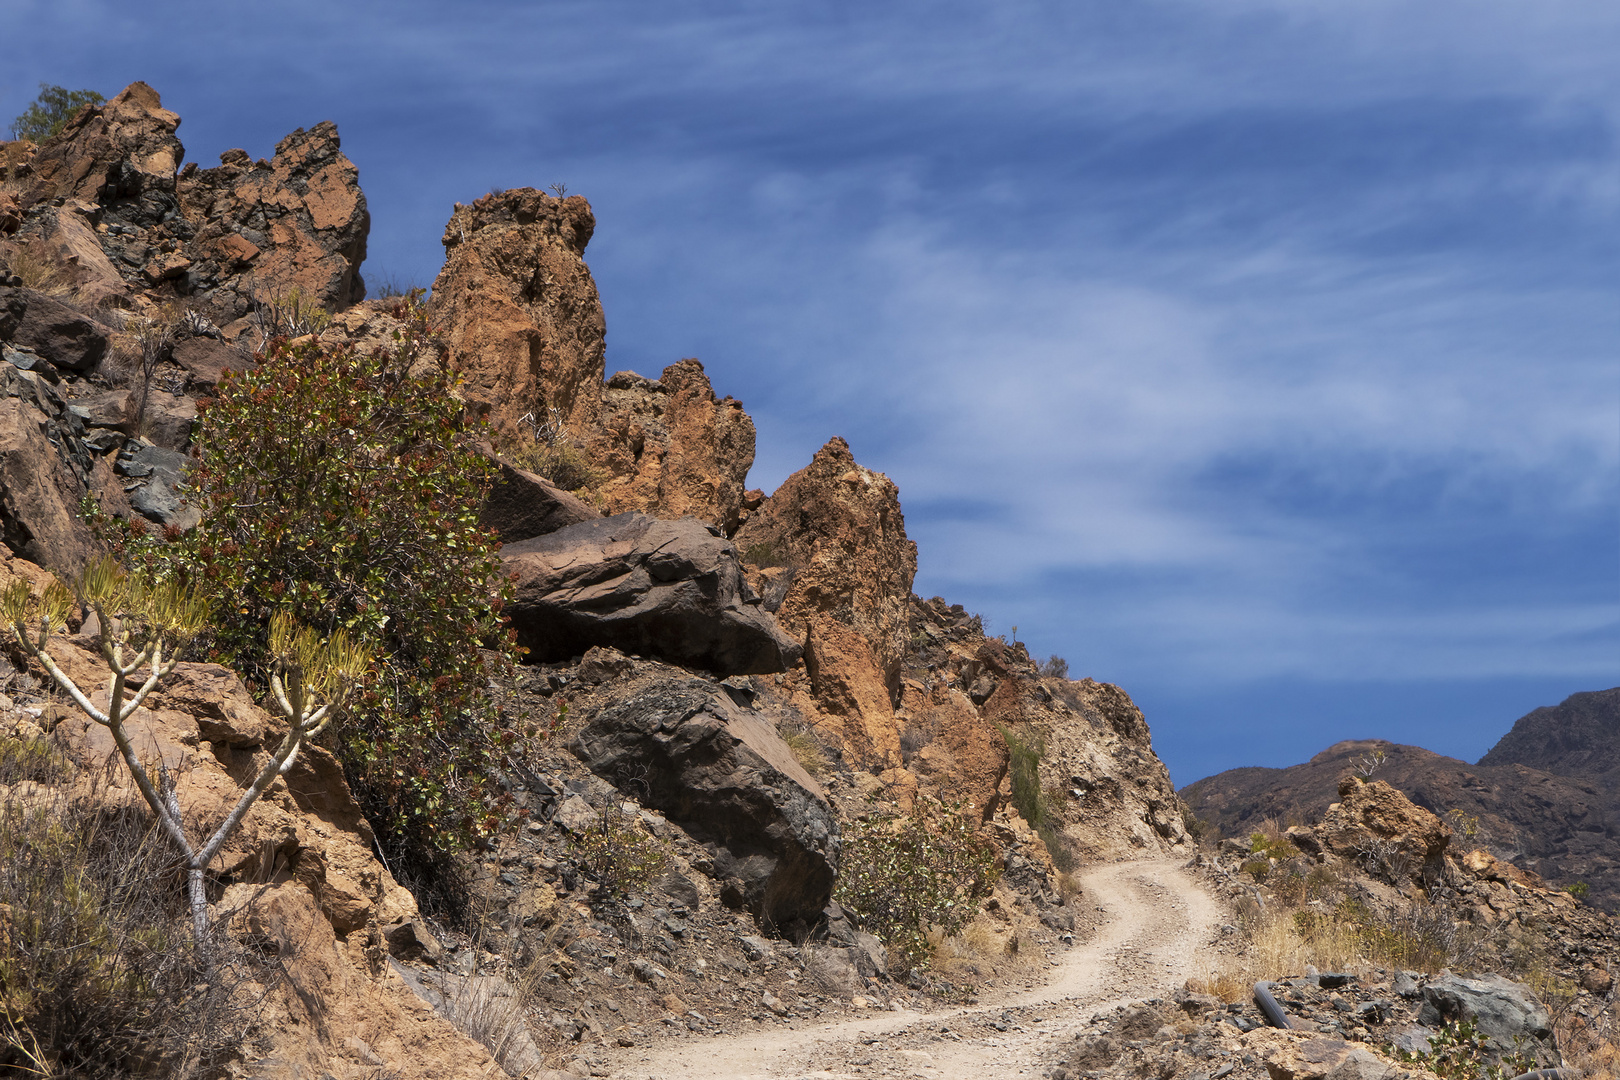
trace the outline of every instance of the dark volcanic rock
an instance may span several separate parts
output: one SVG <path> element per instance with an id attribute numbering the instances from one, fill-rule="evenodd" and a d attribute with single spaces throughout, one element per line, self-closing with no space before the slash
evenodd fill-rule
<path id="1" fill-rule="evenodd" d="M 0 289 L 0 338 L 6 338 L 16 345 L 33 351 L 59 368 L 72 371 L 88 370 L 98 364 L 109 349 L 109 330 L 62 303 L 30 289 Z"/>
<path id="2" fill-rule="evenodd" d="M 800 919 L 815 922 L 830 899 L 839 853 L 838 825 L 816 782 L 801 768 L 774 729 L 755 713 L 737 706 L 728 695 L 701 681 L 661 677 L 651 678 L 589 718 L 572 749 L 593 771 L 624 790 L 636 790 L 644 804 L 659 809 L 712 849 L 715 876 L 728 905 L 748 909 L 765 923 L 783 926 Z"/>
<path id="3" fill-rule="evenodd" d="M 67 407 L 53 388 L 40 375 L 0 362 L 0 539 L 15 553 L 39 565 L 61 573 L 76 572 L 86 560 L 94 542 L 76 509 L 86 490 L 93 467 L 81 418 Z"/>
<path id="4" fill-rule="evenodd" d="M 599 519 L 602 515 L 587 503 L 536 474 L 501 463 L 499 473 L 479 514 L 481 523 L 496 532 L 502 544 L 509 544 L 558 531 L 569 526 Z"/>
<path id="5" fill-rule="evenodd" d="M 518 574 L 515 600 L 507 609 L 521 644 L 535 661 L 567 660 L 593 646 L 612 646 L 628 653 L 650 655 L 727 674 L 782 672 L 799 655 L 796 644 L 785 637 L 744 581 L 733 545 L 694 517 L 663 522 L 638 512 L 581 523 L 501 549 L 506 572 Z"/>

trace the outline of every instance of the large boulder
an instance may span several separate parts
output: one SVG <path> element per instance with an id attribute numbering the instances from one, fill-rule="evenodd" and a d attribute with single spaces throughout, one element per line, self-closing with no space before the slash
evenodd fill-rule
<path id="1" fill-rule="evenodd" d="M 505 546 L 500 552 L 506 572 L 516 575 L 516 597 L 508 609 L 519 644 L 528 648 L 532 660 L 557 661 L 581 655 L 591 646 L 607 646 L 731 675 L 782 671 L 798 656 L 798 648 L 779 628 L 744 580 L 733 545 L 714 528 L 689 517 L 666 522 L 635 512 L 571 525 L 553 533 Z"/>
<path id="2" fill-rule="evenodd" d="M 661 674 L 631 685 L 626 693 L 590 716 L 573 744 L 573 751 L 596 773 L 669 816 L 710 849 L 725 902 L 752 911 L 764 924 L 784 927 L 797 920 L 816 921 L 830 899 L 840 851 L 836 821 L 818 784 L 805 772 L 770 724 L 710 684 Z"/>
<path id="3" fill-rule="evenodd" d="M 59 368 L 71 371 L 82 371 L 95 367 L 105 356 L 109 348 L 110 330 L 59 301 L 40 293 L 25 289 L 0 288 L 0 340 L 9 340 L 14 346 L 30 350 Z"/>
<path id="4" fill-rule="evenodd" d="M 1354 775 L 1343 778 L 1338 789 L 1340 801 L 1331 805 L 1315 831 L 1323 846 L 1336 855 L 1360 861 L 1368 870 L 1397 883 L 1443 872 L 1443 864 L 1453 831 L 1439 817 L 1411 802 L 1405 795 L 1381 780 L 1368 781 Z"/>
<path id="5" fill-rule="evenodd" d="M 1529 988 L 1499 975 L 1484 975 L 1471 978 L 1443 974 L 1423 987 L 1424 1004 L 1418 1022 L 1431 1027 L 1438 1027 L 1445 1023 L 1472 1019 L 1481 1034 L 1487 1036 L 1493 1049 L 1500 1052 L 1516 1049 L 1533 1041 L 1550 1047 L 1552 1038 L 1551 1021 L 1548 1011 Z"/>
<path id="6" fill-rule="evenodd" d="M 157 222 L 176 209 L 175 173 L 184 157 L 184 148 L 175 133 L 181 119 L 173 112 L 162 108 L 158 93 L 144 82 L 134 82 L 104 105 L 79 110 L 58 134 L 44 142 L 32 159 L 32 179 L 21 200 L 23 206 L 60 199 L 102 206 L 130 206 L 130 216 Z"/>
<path id="7" fill-rule="evenodd" d="M 745 483 L 755 455 L 755 427 L 740 402 L 730 397 L 717 398 L 699 360 L 686 358 L 665 368 L 660 378 L 652 381 L 632 372 L 616 372 L 603 389 L 599 428 L 588 446 L 592 462 L 608 474 L 599 492 L 613 513 L 639 509 L 663 517 L 691 515 L 721 528 L 729 536 L 735 534 L 746 514 L 750 500 Z"/>
<path id="8" fill-rule="evenodd" d="M 498 461 L 499 471 L 479 513 L 480 523 L 494 531 L 503 544 L 509 544 L 554 532 L 566 527 L 601 518 L 601 513 L 582 500 L 534 473 Z"/>
<path id="9" fill-rule="evenodd" d="M 579 195 L 558 199 L 530 187 L 487 194 L 469 205 L 457 204 L 442 238 L 447 259 L 432 288 L 431 313 L 466 380 L 462 393 L 488 417 L 495 431 L 510 436 L 557 418 L 578 435 L 595 426 L 604 369 L 605 323 L 597 290 L 582 256 L 596 225 L 589 203 Z"/>

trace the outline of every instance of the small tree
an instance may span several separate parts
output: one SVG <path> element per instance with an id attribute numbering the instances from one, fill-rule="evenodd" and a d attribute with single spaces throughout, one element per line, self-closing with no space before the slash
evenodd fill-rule
<path id="1" fill-rule="evenodd" d="M 70 91 L 63 87 L 40 82 L 40 93 L 34 102 L 10 124 L 11 137 L 39 143 L 59 132 L 82 106 L 104 104 L 106 99 L 97 92 L 90 90 Z"/>
<path id="2" fill-rule="evenodd" d="M 157 817 L 162 831 L 186 861 L 194 937 L 201 946 L 209 926 L 204 872 L 245 816 L 276 777 L 287 773 L 302 746 L 324 729 L 370 664 L 369 656 L 341 631 L 322 642 L 308 628 L 300 628 L 285 614 L 272 620 L 270 698 L 289 726 L 286 735 L 222 823 L 201 845 L 193 844 L 186 830 L 168 766 L 159 758 L 155 784 L 132 741 L 125 723 L 165 677 L 172 673 L 184 650 L 203 627 L 209 607 L 193 593 L 172 582 L 156 585 L 128 576 L 110 556 L 90 564 L 76 581 L 74 591 L 56 580 L 37 598 L 26 580 L 14 580 L 0 597 L 0 609 L 22 649 L 34 658 L 92 721 L 108 728 L 136 786 Z M 98 649 L 110 672 L 104 708 L 97 705 L 58 664 L 49 651 L 52 632 L 65 626 L 76 592 L 78 600 L 94 612 L 99 624 Z"/>

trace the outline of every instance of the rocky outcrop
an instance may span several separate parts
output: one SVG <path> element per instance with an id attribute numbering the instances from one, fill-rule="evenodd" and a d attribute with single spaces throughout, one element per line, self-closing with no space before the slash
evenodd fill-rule
<path id="1" fill-rule="evenodd" d="M 1415 805 L 1400 792 L 1383 781 L 1350 776 L 1341 780 L 1338 791 L 1340 801 L 1331 805 L 1314 832 L 1327 850 L 1346 858 L 1358 859 L 1369 869 L 1397 882 L 1415 878 L 1433 879 L 1442 872 L 1442 862 L 1452 839 L 1452 830 L 1434 814 Z"/>
<path id="2" fill-rule="evenodd" d="M 372 855 L 373 837 L 334 757 L 319 747 L 308 747 L 253 807 L 209 870 L 211 917 L 261 955 L 270 955 L 284 976 L 262 987 L 261 1009 L 242 1058 L 306 1072 L 371 1068 L 387 1057 L 396 1075 L 415 1078 L 488 1076 L 493 1064 L 484 1049 L 435 1016 L 391 970 L 383 943 L 418 918 L 415 900 Z M 222 820 L 263 762 L 267 745 L 280 738 L 281 724 L 257 708 L 237 676 L 216 664 L 182 663 L 126 724 L 148 767 L 160 759 L 167 768 L 184 818 L 195 825 Z M 110 733 L 70 706 L 46 702 L 23 709 L 4 697 L 0 709 L 8 738 L 47 739 L 72 765 L 49 781 L 73 798 L 92 799 L 109 813 L 128 807 L 144 815 L 144 804 L 124 770 L 107 765 L 115 755 Z M 107 668 L 73 641 L 57 638 L 51 646 L 56 661 L 83 688 L 104 684 Z M 0 555 L 0 583 L 20 577 L 41 588 L 49 576 L 27 562 Z M 44 684 L 43 673 L 35 671 L 32 686 Z"/>
<path id="3" fill-rule="evenodd" d="M 498 462 L 499 471 L 479 513 L 480 522 L 495 532 L 502 544 L 509 544 L 558 531 L 569 526 L 598 519 L 602 516 L 595 508 L 536 474 Z"/>
<path id="4" fill-rule="evenodd" d="M 181 118 L 162 107 L 157 91 L 137 81 L 105 105 L 81 110 L 63 131 L 37 149 L 19 203 L 23 219 L 18 235 L 37 238 L 66 266 L 74 267 L 81 301 L 131 303 L 134 297 L 178 296 L 225 328 L 232 339 L 247 331 L 254 299 L 286 298 L 295 288 L 304 299 L 334 312 L 359 301 L 366 291 L 358 269 L 365 255 L 369 218 L 355 166 L 342 154 L 336 126 L 328 121 L 291 133 L 277 145 L 273 159 L 254 161 L 240 148 L 222 154 L 220 167 L 202 170 L 192 162 L 176 175 L 185 153 L 176 133 Z"/>
<path id="5" fill-rule="evenodd" d="M 443 235 L 447 261 L 434 283 L 430 310 L 456 362 L 466 374 L 464 393 L 502 435 L 516 436 L 556 417 L 577 436 L 594 428 L 599 409 L 604 365 L 605 323 L 596 287 L 582 256 L 596 225 L 590 206 L 583 197 L 554 198 L 530 187 L 489 194 L 468 205 L 457 204 Z"/>
<path id="6" fill-rule="evenodd" d="M 1551 1018 L 1546 1008 L 1528 987 L 1499 975 L 1485 975 L 1469 978 L 1446 974 L 1429 982 L 1423 989 L 1423 1006 L 1418 1023 L 1436 1029 L 1447 1023 L 1473 1021 L 1481 1034 L 1488 1038 L 1492 1049 L 1500 1053 L 1514 1050 L 1532 1041 L 1543 1044 L 1540 1049 L 1553 1051 Z"/>
<path id="7" fill-rule="evenodd" d="M 688 358 L 666 368 L 656 382 L 630 372 L 619 372 L 609 379 L 603 392 L 599 426 L 588 444 L 591 461 L 609 475 L 598 491 L 612 513 L 637 510 L 664 517 L 693 516 L 719 527 L 728 537 L 736 533 L 754 500 L 744 488 L 755 454 L 755 428 L 742 404 L 729 396 L 718 400 L 699 360 Z"/>
<path id="8" fill-rule="evenodd" d="M 236 148 L 221 154 L 219 167 L 199 170 L 193 162 L 182 171 L 176 183 L 181 212 L 192 232 L 169 258 L 162 255 L 163 242 L 140 270 L 151 286 L 170 280 L 233 339 L 249 329 L 254 300 L 283 300 L 296 290 L 303 299 L 335 312 L 363 300 L 366 290 L 359 269 L 365 257 L 370 218 L 355 166 L 342 152 L 338 131 L 332 122 L 320 122 L 307 131 L 299 128 L 279 141 L 270 160 L 251 161 L 247 152 Z M 119 234 L 122 261 L 131 262 L 130 247 L 151 246 L 150 236 Z"/>
<path id="9" fill-rule="evenodd" d="M 811 695 L 829 723 L 821 725 L 855 760 L 877 772 L 899 766 L 898 732 L 893 710 L 900 696 L 900 669 L 907 649 L 910 589 L 916 570 L 916 545 L 906 537 L 897 487 L 886 477 L 857 465 L 845 440 L 835 437 L 816 453 L 810 465 L 789 477 L 751 516 L 735 538 L 746 559 L 757 566 L 784 566 L 791 575 L 776 615 L 786 630 L 803 642 Z"/>
<path id="10" fill-rule="evenodd" d="M 763 924 L 784 927 L 798 920 L 815 922 L 830 899 L 838 860 L 838 828 L 818 783 L 803 770 L 771 725 L 711 687 L 693 681 L 655 676 L 615 690 L 616 700 L 589 718 L 574 743 L 574 751 L 596 773 L 625 790 L 638 789 L 643 803 L 665 813 L 713 851 L 715 876 L 727 904 L 753 912 Z"/>
<path id="11" fill-rule="evenodd" d="M 608 646 L 728 674 L 780 672 L 797 657 L 797 645 L 783 635 L 744 580 L 733 545 L 694 517 L 663 522 L 643 514 L 632 513 L 586 522 L 502 548 L 504 570 L 516 576 L 516 596 L 507 609 L 520 644 L 530 650 L 530 660 L 566 660 L 592 646 Z"/>
<path id="12" fill-rule="evenodd" d="M 1301 764 L 1282 769 L 1245 768 L 1227 771 L 1189 785 L 1180 792 L 1194 814 L 1222 836 L 1248 836 L 1266 819 L 1317 822 L 1337 796 L 1339 780 L 1357 769 L 1372 769 L 1376 777 L 1405 793 L 1417 805 L 1442 817 L 1459 832 L 1458 841 L 1479 847 L 1559 885 L 1587 882 L 1590 902 L 1611 911 L 1620 900 L 1620 812 L 1602 777 L 1560 776 L 1518 763 L 1472 764 L 1416 747 L 1375 740 L 1357 740 L 1338 743 Z M 1582 729 L 1575 724 L 1567 736 L 1574 741 Z"/>

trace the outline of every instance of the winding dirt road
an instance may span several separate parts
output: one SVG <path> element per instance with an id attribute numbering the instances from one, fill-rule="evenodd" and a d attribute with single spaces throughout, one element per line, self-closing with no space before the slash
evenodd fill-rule
<path id="1" fill-rule="evenodd" d="M 881 1076 L 951 1080 L 1031 1076 L 1060 1058 L 1075 1029 L 1097 1012 L 1134 1000 L 1168 994 L 1190 976 L 1208 970 L 1200 955 L 1222 917 L 1221 906 L 1189 875 L 1168 860 L 1099 865 L 1080 875 L 1086 898 L 1103 909 L 1105 920 L 1091 939 L 1067 952 L 1045 987 L 984 1000 L 974 1006 L 928 1013 L 898 1012 L 789 1031 L 769 1031 L 624 1050 L 614 1056 L 611 1076 L 623 1080 L 786 1080 L 793 1078 L 840 1080 Z"/>

